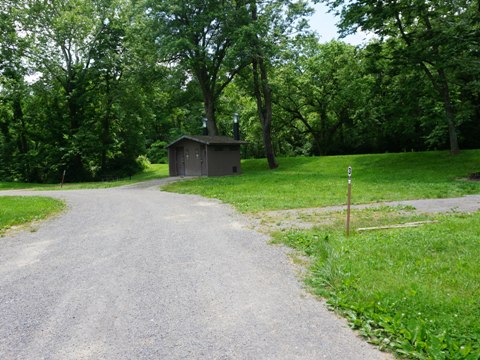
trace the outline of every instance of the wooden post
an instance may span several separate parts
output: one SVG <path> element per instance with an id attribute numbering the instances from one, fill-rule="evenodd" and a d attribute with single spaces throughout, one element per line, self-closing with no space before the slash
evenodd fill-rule
<path id="1" fill-rule="evenodd" d="M 346 231 L 346 236 L 349 237 L 350 229 L 350 217 L 351 197 L 351 181 L 352 169 L 350 165 L 348 168 L 348 185 L 347 204 L 347 212 Z"/>
<path id="2" fill-rule="evenodd" d="M 62 176 L 61 184 L 61 188 L 63 188 L 63 185 L 66 173 L 66 170 L 64 170 Z"/>

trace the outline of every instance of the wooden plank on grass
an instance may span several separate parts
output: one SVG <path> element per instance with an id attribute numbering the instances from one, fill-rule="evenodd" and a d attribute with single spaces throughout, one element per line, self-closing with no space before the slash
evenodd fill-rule
<path id="1" fill-rule="evenodd" d="M 426 221 L 422 221 L 412 222 L 401 224 L 388 225 L 384 226 L 370 227 L 363 228 L 359 228 L 356 230 L 360 232 L 363 231 L 368 231 L 377 230 L 388 229 L 403 228 L 416 227 L 427 224 L 433 223 L 437 223 L 439 221 L 433 220 L 428 220 Z"/>

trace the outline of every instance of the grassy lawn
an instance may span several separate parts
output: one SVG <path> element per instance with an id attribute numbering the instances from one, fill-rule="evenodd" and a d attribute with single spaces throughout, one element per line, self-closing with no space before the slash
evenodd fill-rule
<path id="1" fill-rule="evenodd" d="M 313 292 L 327 299 L 329 305 L 345 316 L 349 322 L 372 342 L 402 357 L 417 359 L 480 359 L 480 228 L 480 214 L 418 215 L 409 207 L 397 208 L 380 207 L 376 209 L 354 210 L 352 214 L 353 232 L 349 238 L 344 237 L 345 212 L 320 213 L 299 213 L 288 218 L 318 224 L 313 230 L 284 230 L 274 233 L 274 239 L 299 250 L 310 258 L 307 264 L 311 270 L 307 280 Z M 205 178 L 171 184 L 163 188 L 175 192 L 198 194 L 218 199 L 234 205 L 240 211 L 261 216 L 269 231 L 282 227 L 280 218 L 258 211 L 318 207 L 346 203 L 346 175 L 349 164 L 353 167 L 352 200 L 355 204 L 408 199 L 457 197 L 464 195 L 480 193 L 480 182 L 464 181 L 469 174 L 480 171 L 480 150 L 471 150 L 454 157 L 445 152 L 408 153 L 278 159 L 281 167 L 273 171 L 265 170 L 265 160 L 247 160 L 242 163 L 243 175 L 235 177 Z M 358 232 L 356 228 L 396 224 L 420 220 L 438 221 L 418 227 Z"/>
<path id="2" fill-rule="evenodd" d="M 35 220 L 43 219 L 50 215 L 60 212 L 64 208 L 64 204 L 62 201 L 45 197 L 0 196 L 0 234 L 10 227 L 13 226 L 23 224 Z"/>
<path id="3" fill-rule="evenodd" d="M 470 182 L 462 180 L 471 173 L 480 171 L 480 150 L 464 151 L 454 158 L 447 152 L 434 152 L 339 156 L 309 158 L 279 158 L 280 167 L 273 171 L 267 170 L 265 160 L 247 160 L 242 163 L 243 175 L 234 177 L 204 178 L 167 185 L 164 189 L 175 192 L 197 194 L 218 199 L 234 205 L 242 212 L 253 212 L 267 210 L 314 207 L 346 203 L 346 180 L 347 168 L 350 164 L 353 169 L 352 201 L 357 204 L 379 201 L 428 198 L 454 197 L 469 194 L 480 193 L 480 182 Z"/>
<path id="4" fill-rule="evenodd" d="M 417 359 L 480 359 L 480 260 L 480 213 L 464 215 L 434 216 L 438 222 L 415 228 L 410 228 L 356 232 L 347 239 L 344 234 L 344 214 L 331 214 L 334 221 L 313 230 L 279 232 L 274 236 L 275 241 L 284 243 L 305 253 L 312 260 L 311 271 L 307 281 L 313 292 L 327 299 L 329 305 L 347 317 L 353 327 L 357 329 L 372 342 L 383 348 L 388 348 L 401 356 Z M 384 209 L 355 211 L 354 216 L 357 227 L 399 223 L 426 218 L 406 214 L 402 211 Z"/>
<path id="5" fill-rule="evenodd" d="M 166 177 L 168 176 L 168 164 L 151 164 L 149 167 L 140 173 L 134 175 L 130 178 L 124 178 L 116 181 L 104 182 L 69 183 L 63 184 L 63 189 L 84 189 L 107 188 L 131 184 L 138 182 Z M 61 189 L 59 184 L 41 184 L 27 183 L 5 182 L 0 182 L 0 190 L 21 189 L 44 190 L 57 190 Z"/>

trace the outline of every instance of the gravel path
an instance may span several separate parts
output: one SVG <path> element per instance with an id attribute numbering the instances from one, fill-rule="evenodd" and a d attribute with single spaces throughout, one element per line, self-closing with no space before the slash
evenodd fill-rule
<path id="1" fill-rule="evenodd" d="M 265 211 L 257 213 L 252 216 L 250 221 L 255 229 L 263 233 L 270 233 L 273 231 L 277 231 L 295 229 L 309 229 L 322 224 L 320 219 L 322 215 L 334 212 L 345 211 L 346 205 L 340 205 L 338 206 L 332 206 L 313 208 L 306 208 L 282 210 Z M 464 197 L 440 199 L 427 199 L 384 202 L 352 205 L 352 210 L 358 210 L 370 208 L 377 208 L 383 206 L 395 207 L 407 206 L 411 207 L 410 211 L 420 214 L 425 213 L 470 213 L 480 210 L 480 195 L 468 195 Z"/>
<path id="2" fill-rule="evenodd" d="M 353 209 L 362 209 L 373 208 L 383 206 L 410 206 L 414 207 L 416 212 L 421 213 L 437 213 L 460 212 L 468 213 L 480 210 L 480 195 L 468 195 L 456 198 L 434 199 L 425 199 L 383 202 L 353 205 L 350 207 Z M 346 205 L 340 205 L 336 206 L 330 206 L 315 208 L 307 208 L 283 210 L 266 211 L 261 213 L 270 215 L 281 214 L 287 214 L 315 212 L 329 212 L 346 210 Z"/>
<path id="3" fill-rule="evenodd" d="M 42 224 L 35 232 L 23 231 L 0 238 L 0 359 L 296 359 L 386 359 L 391 357 L 376 350 L 356 336 L 343 321 L 327 310 L 324 303 L 313 298 L 303 289 L 283 248 L 268 245 L 268 238 L 249 229 L 244 219 L 228 206 L 198 197 L 161 192 L 155 189 L 162 181 L 114 189 L 43 192 L 0 192 L 0 194 L 40 194 L 64 199 L 68 204 L 68 211 Z"/>

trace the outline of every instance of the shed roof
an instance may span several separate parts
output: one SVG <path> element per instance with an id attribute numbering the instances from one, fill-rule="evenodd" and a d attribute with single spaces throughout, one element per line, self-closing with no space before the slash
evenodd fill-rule
<path id="1" fill-rule="evenodd" d="M 189 140 L 208 145 L 236 145 L 247 144 L 247 141 L 236 140 L 232 138 L 225 136 L 196 136 L 184 135 L 178 139 L 166 146 L 170 147 L 183 140 Z"/>

